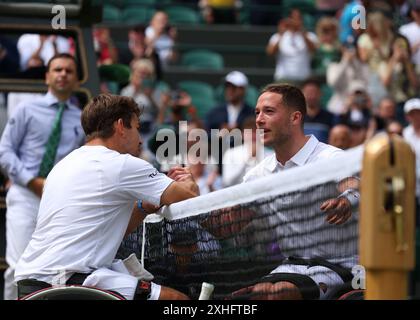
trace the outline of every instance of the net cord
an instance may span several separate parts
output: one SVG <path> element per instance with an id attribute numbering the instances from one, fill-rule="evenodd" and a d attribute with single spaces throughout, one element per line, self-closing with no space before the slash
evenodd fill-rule
<path id="1" fill-rule="evenodd" d="M 299 167 L 292 168 L 287 170 L 252 181 L 233 186 L 204 195 L 186 200 L 164 207 L 156 214 L 149 215 L 145 218 L 144 223 L 154 223 L 162 221 L 165 218 L 170 221 L 198 215 L 223 208 L 234 206 L 243 203 L 251 202 L 264 197 L 272 197 L 332 181 L 339 181 L 344 178 L 351 176 L 361 171 L 362 159 L 364 147 L 360 146 L 346 151 L 332 159 L 325 159 Z"/>

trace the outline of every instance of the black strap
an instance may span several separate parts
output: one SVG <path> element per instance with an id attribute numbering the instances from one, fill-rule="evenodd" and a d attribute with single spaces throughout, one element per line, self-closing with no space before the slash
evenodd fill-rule
<path id="1" fill-rule="evenodd" d="M 339 275 L 343 282 L 347 282 L 352 281 L 353 275 L 349 269 L 345 268 L 338 264 L 334 264 L 321 257 L 305 258 L 290 256 L 281 264 L 305 265 L 309 267 L 318 266 L 322 266 L 330 269 Z"/>
<path id="2" fill-rule="evenodd" d="M 48 283 L 34 279 L 25 279 L 17 282 L 18 288 L 18 299 L 21 299 L 26 296 L 33 293 L 43 289 L 53 287 Z M 66 285 L 82 285 L 85 280 L 90 274 L 79 273 L 75 273 L 67 280 Z"/>
<path id="3" fill-rule="evenodd" d="M 36 280 L 34 279 L 25 279 L 17 282 L 18 290 L 18 299 L 22 299 L 24 297 L 28 295 L 36 292 L 43 289 L 52 287 L 51 286 L 51 285 L 45 282 Z"/>
<path id="4" fill-rule="evenodd" d="M 139 280 L 137 285 L 134 297 L 134 300 L 146 300 L 149 298 L 151 291 L 151 284 L 152 283 L 140 280 Z"/>
<path id="5" fill-rule="evenodd" d="M 66 285 L 82 285 L 87 277 L 92 273 L 75 273 L 66 281 Z"/>
<path id="6" fill-rule="evenodd" d="M 319 299 L 320 293 L 319 288 L 317 284 L 313 279 L 308 276 L 300 274 L 294 273 L 273 273 L 262 278 L 262 283 L 267 281 L 273 283 L 284 281 L 290 282 L 299 288 L 300 294 L 301 292 L 303 300 L 315 300 Z"/>

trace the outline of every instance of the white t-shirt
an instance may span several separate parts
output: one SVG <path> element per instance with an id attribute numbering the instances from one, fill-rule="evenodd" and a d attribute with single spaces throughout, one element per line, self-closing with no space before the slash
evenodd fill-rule
<path id="1" fill-rule="evenodd" d="M 267 157 L 245 175 L 243 181 L 246 182 L 291 168 L 298 166 L 302 166 L 308 163 L 314 162 L 323 159 L 331 158 L 340 154 L 344 151 L 335 147 L 318 141 L 318 140 L 315 136 L 311 135 L 309 140 L 306 143 L 291 159 L 286 162 L 284 166 L 279 162 L 278 162 L 275 154 Z"/>
<path id="2" fill-rule="evenodd" d="M 311 72 L 311 68 L 310 64 L 311 60 L 311 56 L 310 51 L 306 44 L 303 36 L 299 33 L 295 33 L 287 31 L 281 36 L 277 33 L 272 35 L 269 41 L 270 45 L 278 41 L 279 41 L 279 49 L 277 53 L 275 74 L 274 76 L 275 80 L 287 79 L 290 80 L 304 80 L 310 76 Z M 307 35 L 312 42 L 318 42 L 315 34 L 308 32 Z"/>
<path id="3" fill-rule="evenodd" d="M 20 64 L 22 72 L 28 68 L 27 65 L 31 57 L 39 48 L 41 44 L 40 35 L 38 34 L 23 34 L 19 39 L 17 45 L 18 50 L 20 55 Z M 40 52 L 40 56 L 46 66 L 49 60 L 54 56 L 55 52 L 53 41 L 53 37 L 49 37 L 44 43 L 42 48 Z M 60 36 L 56 36 L 57 53 L 70 53 L 70 44 L 67 38 Z"/>
<path id="4" fill-rule="evenodd" d="M 99 268 L 110 267 L 125 233 L 136 200 L 140 199 L 158 205 L 162 194 L 173 180 L 162 174 L 145 161 L 127 154 L 121 154 L 102 146 L 84 146 L 71 153 L 56 165 L 48 176 L 40 205 L 35 232 L 17 265 L 15 273 L 15 281 L 27 278 L 32 278 L 50 283 L 59 274 L 67 279 L 75 272 L 88 273 Z"/>
<path id="5" fill-rule="evenodd" d="M 235 106 L 232 104 L 228 104 L 227 106 L 228 120 L 228 124 L 231 126 L 236 126 L 237 124 L 237 119 L 241 110 L 242 110 L 242 106 Z"/>

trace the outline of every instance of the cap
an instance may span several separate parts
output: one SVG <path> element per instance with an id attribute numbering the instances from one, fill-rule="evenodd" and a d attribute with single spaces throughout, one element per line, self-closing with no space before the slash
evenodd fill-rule
<path id="1" fill-rule="evenodd" d="M 349 92 L 352 93 L 359 91 L 366 91 L 366 86 L 362 81 L 358 80 L 353 80 L 349 85 Z"/>
<path id="2" fill-rule="evenodd" d="M 248 84 L 248 80 L 246 76 L 241 72 L 237 71 L 233 71 L 229 73 L 228 73 L 225 78 L 225 82 L 233 84 L 234 86 L 241 87 L 246 87 Z"/>
<path id="3" fill-rule="evenodd" d="M 413 110 L 420 110 L 420 98 L 414 98 L 407 100 L 404 105 L 404 111 L 406 114 Z"/>

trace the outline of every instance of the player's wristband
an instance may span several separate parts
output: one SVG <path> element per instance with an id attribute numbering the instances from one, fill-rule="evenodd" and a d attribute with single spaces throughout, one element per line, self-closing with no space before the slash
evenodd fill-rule
<path id="1" fill-rule="evenodd" d="M 339 198 L 343 197 L 347 199 L 350 203 L 352 207 L 357 207 L 359 204 L 360 193 L 355 189 L 347 189 L 341 194 L 337 197 Z"/>
<path id="2" fill-rule="evenodd" d="M 146 214 L 148 214 L 145 210 L 142 205 L 143 203 L 143 201 L 141 200 L 137 200 L 137 207 L 141 213 Z"/>

